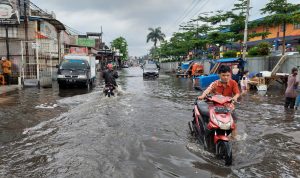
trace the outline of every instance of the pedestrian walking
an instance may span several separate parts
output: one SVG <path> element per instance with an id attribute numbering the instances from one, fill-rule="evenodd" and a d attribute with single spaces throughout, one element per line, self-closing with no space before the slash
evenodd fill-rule
<path id="1" fill-rule="evenodd" d="M 242 91 L 242 95 L 245 95 L 249 89 L 249 70 L 248 72 L 247 70 L 243 72 L 243 74 L 242 78 L 240 82 L 241 89 Z"/>
<path id="2" fill-rule="evenodd" d="M 2 65 L 1 63 L 3 73 L 5 80 L 6 85 L 10 85 L 11 84 L 10 80 L 11 82 L 11 68 L 12 64 L 11 63 L 6 57 L 2 57 L 1 62 L 2 60 Z"/>
<path id="3" fill-rule="evenodd" d="M 238 83 L 239 83 L 240 75 L 239 76 L 240 71 L 237 65 L 234 65 L 232 69 L 232 79 L 236 81 Z"/>
<path id="4" fill-rule="evenodd" d="M 296 97 L 297 97 L 297 90 L 299 81 L 297 79 L 298 70 L 297 68 L 293 68 L 291 73 L 288 78 L 287 87 L 285 93 L 286 100 L 285 101 L 285 108 L 287 108 L 294 109 Z"/>

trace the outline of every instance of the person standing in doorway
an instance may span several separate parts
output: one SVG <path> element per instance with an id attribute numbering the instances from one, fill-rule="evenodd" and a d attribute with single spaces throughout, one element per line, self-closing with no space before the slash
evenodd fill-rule
<path id="1" fill-rule="evenodd" d="M 2 67 L 3 73 L 5 80 L 6 85 L 10 85 L 11 83 L 10 84 L 11 78 L 10 80 L 11 76 L 11 68 L 12 64 L 11 63 L 6 57 L 2 57 Z"/>
<path id="2" fill-rule="evenodd" d="M 289 75 L 287 84 L 287 88 L 285 92 L 286 101 L 285 102 L 285 108 L 287 108 L 294 109 L 296 97 L 297 97 L 297 91 L 298 83 L 299 83 L 297 79 L 298 69 L 293 67 L 291 75 Z"/>

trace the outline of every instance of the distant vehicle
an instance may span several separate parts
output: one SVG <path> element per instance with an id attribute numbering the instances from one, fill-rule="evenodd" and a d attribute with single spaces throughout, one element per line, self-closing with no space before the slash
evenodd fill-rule
<path id="1" fill-rule="evenodd" d="M 156 64 L 153 64 L 147 63 L 142 67 L 143 69 L 143 76 L 144 78 L 151 77 L 155 78 L 159 77 L 159 69 Z"/>
<path id="2" fill-rule="evenodd" d="M 96 63 L 95 58 L 94 56 L 76 55 L 66 55 L 65 57 L 64 55 L 64 60 L 57 66 L 58 70 L 57 74 L 57 79 L 59 86 L 59 88 L 65 88 L 66 86 L 73 85 L 80 85 L 85 87 L 89 89 L 89 88 L 95 84 L 96 74 Z"/>
<path id="3" fill-rule="evenodd" d="M 124 63 L 123 68 L 129 68 L 129 67 L 126 63 L 125 65 Z"/>

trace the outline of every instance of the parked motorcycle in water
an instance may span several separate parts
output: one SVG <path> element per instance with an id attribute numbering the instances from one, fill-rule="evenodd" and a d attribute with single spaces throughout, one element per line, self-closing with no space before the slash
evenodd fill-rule
<path id="1" fill-rule="evenodd" d="M 194 119 L 189 123 L 189 127 L 193 135 L 195 135 L 198 140 L 203 143 L 205 149 L 211 150 L 215 152 L 217 157 L 225 160 L 225 165 L 230 166 L 232 163 L 232 146 L 230 141 L 228 137 L 231 133 L 236 127 L 236 125 L 232 115 L 234 108 L 231 97 L 227 97 L 220 95 L 208 96 L 205 100 L 200 100 L 196 99 L 193 111 L 193 115 Z"/>
<path id="2" fill-rule="evenodd" d="M 114 93 L 115 86 L 111 84 L 106 84 L 104 88 L 104 92 L 105 96 L 109 96 L 108 97 L 116 95 Z"/>

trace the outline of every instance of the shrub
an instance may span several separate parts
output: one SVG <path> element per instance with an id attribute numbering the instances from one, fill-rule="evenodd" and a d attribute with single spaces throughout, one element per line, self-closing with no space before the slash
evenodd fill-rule
<path id="1" fill-rule="evenodd" d="M 209 59 L 213 59 L 213 55 L 212 54 L 208 54 L 207 57 Z"/>
<path id="2" fill-rule="evenodd" d="M 258 55 L 264 56 L 269 55 L 270 51 L 270 44 L 267 42 L 262 42 L 257 45 L 258 51 Z"/>
<path id="3" fill-rule="evenodd" d="M 224 58 L 230 58 L 238 56 L 237 55 L 237 51 L 233 50 L 230 50 L 223 53 L 223 55 Z"/>
<path id="4" fill-rule="evenodd" d="M 296 47 L 297 50 L 300 54 L 300 45 L 299 45 L 297 46 Z"/>
<path id="5" fill-rule="evenodd" d="M 252 57 L 257 56 L 259 55 L 258 50 L 258 48 L 256 47 L 251 48 L 248 52 L 248 56 Z"/>

